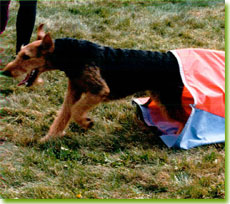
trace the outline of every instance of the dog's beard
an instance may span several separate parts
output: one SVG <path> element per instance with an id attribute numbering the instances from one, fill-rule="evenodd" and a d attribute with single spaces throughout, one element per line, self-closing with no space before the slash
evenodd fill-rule
<path id="1" fill-rule="evenodd" d="M 33 85 L 34 82 L 37 78 L 39 71 L 38 69 L 34 69 L 28 74 L 27 75 L 24 80 L 21 81 L 18 85 L 18 86 L 25 85 L 27 87 L 31 87 L 29 86 Z"/>

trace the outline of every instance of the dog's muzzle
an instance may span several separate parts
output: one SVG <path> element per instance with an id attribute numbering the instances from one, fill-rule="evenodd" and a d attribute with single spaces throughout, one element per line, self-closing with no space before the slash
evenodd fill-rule
<path id="1" fill-rule="evenodd" d="M 0 72 L 0 75 L 11 77 L 12 77 L 12 75 L 10 71 L 7 70 L 5 71 Z"/>
<path id="2" fill-rule="evenodd" d="M 25 79 L 18 84 L 18 86 L 25 85 L 27 87 L 28 87 L 32 86 L 35 81 L 36 80 L 39 73 L 39 70 L 37 69 L 32 70 L 29 74 L 28 73 Z"/>

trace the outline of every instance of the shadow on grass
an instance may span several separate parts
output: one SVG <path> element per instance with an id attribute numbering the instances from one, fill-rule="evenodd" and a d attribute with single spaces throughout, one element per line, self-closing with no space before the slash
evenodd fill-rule
<path id="1" fill-rule="evenodd" d="M 103 135 L 96 135 L 99 133 L 93 134 L 96 132 L 94 129 L 87 131 L 82 130 L 79 126 L 73 123 L 70 124 L 70 129 L 74 131 L 62 138 L 55 139 L 44 144 L 37 144 L 36 150 L 42 152 L 46 154 L 46 155 L 62 161 L 68 161 L 66 160 L 75 161 L 79 161 L 82 163 L 102 164 L 106 163 L 106 159 L 105 154 L 111 154 L 113 155 L 120 152 L 127 152 L 134 147 L 137 147 L 141 149 L 151 149 L 154 147 L 161 149 L 165 146 L 158 136 L 160 136 L 156 129 L 149 128 L 143 125 L 145 124 L 140 125 L 140 120 L 139 122 L 134 120 L 134 121 L 126 123 L 119 131 L 116 130 L 104 132 Z M 89 151 L 94 153 L 85 154 L 85 150 L 87 152 Z"/>

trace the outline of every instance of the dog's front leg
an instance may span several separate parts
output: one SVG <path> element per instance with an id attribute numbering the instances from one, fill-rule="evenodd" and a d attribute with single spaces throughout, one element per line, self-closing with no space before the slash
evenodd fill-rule
<path id="1" fill-rule="evenodd" d="M 76 91 L 71 83 L 71 81 L 69 81 L 68 84 L 68 90 L 65 97 L 64 102 L 61 109 L 58 114 L 58 115 L 51 126 L 47 135 L 40 140 L 42 143 L 47 141 L 51 139 L 52 138 L 64 136 L 64 130 L 66 127 L 71 117 L 71 109 L 73 105 L 76 101 L 80 99 L 81 93 Z"/>
<path id="2" fill-rule="evenodd" d="M 110 92 L 110 90 L 107 84 L 101 76 L 100 72 L 100 68 L 93 66 L 86 66 L 81 78 L 81 84 L 84 91 L 79 101 L 74 104 L 71 109 L 71 115 L 74 120 L 81 126 L 85 129 L 86 129 L 90 128 L 93 124 L 92 120 L 87 117 L 87 115 L 88 111 L 98 104 L 106 99 Z"/>
<path id="3" fill-rule="evenodd" d="M 98 94 L 93 94 L 89 92 L 83 94 L 78 102 L 76 102 L 72 108 L 71 113 L 72 117 L 79 125 L 85 129 L 86 129 L 90 128 L 93 124 L 93 121 L 89 118 L 87 116 L 88 111 L 94 107 L 98 104 L 106 99 L 106 97 L 109 93 L 108 89 L 103 90 Z"/>

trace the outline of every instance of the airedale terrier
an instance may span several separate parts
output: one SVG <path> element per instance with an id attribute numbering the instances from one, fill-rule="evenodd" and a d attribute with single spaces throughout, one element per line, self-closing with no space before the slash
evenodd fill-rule
<path id="1" fill-rule="evenodd" d="M 165 53 L 149 51 L 124 49 L 116 49 L 109 47 L 103 46 L 84 40 L 80 40 L 69 38 L 65 38 L 52 40 L 50 34 L 43 31 L 43 25 L 40 25 L 37 33 L 37 40 L 22 48 L 14 61 L 9 63 L 4 69 L 4 74 L 9 76 L 16 77 L 27 73 L 26 78 L 18 85 L 30 86 L 40 81 L 39 75 L 45 71 L 58 70 L 64 71 L 69 80 L 68 83 L 68 88 L 63 105 L 58 115 L 51 126 L 47 135 L 41 139 L 42 143 L 54 137 L 63 136 L 65 129 L 71 118 L 81 126 L 86 129 L 93 125 L 92 120 L 87 117 L 87 112 L 96 105 L 104 101 L 122 98 L 140 91 L 149 91 L 151 96 L 163 106 L 162 110 L 169 119 L 178 121 L 182 124 L 178 132 L 181 131 L 188 117 L 183 109 L 181 100 L 183 85 L 179 70 L 178 62 L 174 56 L 170 51 Z"/>

